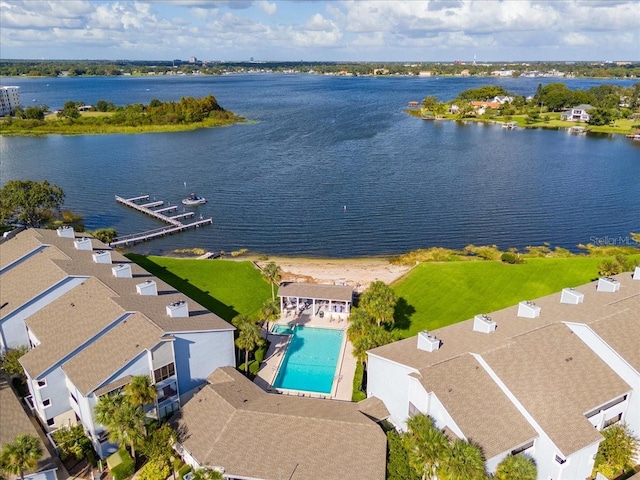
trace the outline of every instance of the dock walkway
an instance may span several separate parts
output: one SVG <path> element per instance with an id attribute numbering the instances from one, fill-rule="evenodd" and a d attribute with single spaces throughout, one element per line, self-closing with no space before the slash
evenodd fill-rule
<path id="1" fill-rule="evenodd" d="M 109 245 L 113 247 L 128 246 L 186 230 L 192 228 L 196 228 L 214 223 L 212 218 L 202 219 L 186 224 L 181 222 L 180 219 L 195 217 L 195 212 L 186 212 L 172 216 L 165 215 L 164 212 L 168 213 L 177 210 L 178 206 L 170 206 L 154 210 L 151 209 L 155 207 L 160 207 L 164 205 L 164 201 L 155 201 L 149 202 L 150 195 L 143 195 L 131 198 L 126 198 L 116 195 L 115 200 L 120 203 L 168 224 L 168 226 L 115 238 Z M 139 201 L 148 201 L 144 204 L 135 203 Z"/>

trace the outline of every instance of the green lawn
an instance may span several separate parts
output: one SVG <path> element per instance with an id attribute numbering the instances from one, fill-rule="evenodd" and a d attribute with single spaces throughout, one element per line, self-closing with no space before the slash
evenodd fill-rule
<path id="1" fill-rule="evenodd" d="M 417 266 L 406 276 L 392 286 L 400 299 L 395 331 L 402 338 L 412 336 L 423 330 L 431 330 L 471 318 L 477 313 L 487 313 L 558 291 L 565 287 L 574 287 L 598 278 L 598 264 L 602 261 L 602 257 L 571 257 L 567 258 L 530 258 L 523 264 L 511 265 L 493 261 L 469 262 L 423 263 Z M 640 254 L 633 257 L 640 260 Z"/>
<path id="2" fill-rule="evenodd" d="M 263 280 L 260 271 L 249 261 L 208 260 L 184 259 L 156 256 L 146 256 L 135 254 L 127 254 L 128 258 L 140 265 L 154 275 L 163 280 L 227 321 L 231 321 L 233 317 L 240 313 L 248 315 L 255 318 L 264 302 L 271 297 L 271 289 L 269 284 Z"/>

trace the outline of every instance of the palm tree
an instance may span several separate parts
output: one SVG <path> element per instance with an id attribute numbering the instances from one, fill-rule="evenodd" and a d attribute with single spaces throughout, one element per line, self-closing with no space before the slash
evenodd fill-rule
<path id="1" fill-rule="evenodd" d="M 124 401 L 124 397 L 121 395 L 112 393 L 100 396 L 94 410 L 95 412 L 96 421 L 100 424 L 108 428 L 114 417 L 116 411 Z"/>
<path id="2" fill-rule="evenodd" d="M 506 457 L 499 463 L 494 477 L 498 480 L 536 480 L 537 476 L 537 468 L 533 459 L 522 454 L 515 455 L 510 455 Z"/>
<path id="3" fill-rule="evenodd" d="M 275 297 L 274 284 L 279 283 L 281 279 L 281 270 L 279 266 L 273 262 L 269 262 L 262 270 L 262 274 L 264 279 L 271 284 L 272 301 L 275 301 Z"/>
<path id="4" fill-rule="evenodd" d="M 248 374 L 248 366 L 249 352 L 264 344 L 264 340 L 261 336 L 261 330 L 257 323 L 247 316 L 242 314 L 235 317 L 232 321 L 233 325 L 238 329 L 238 336 L 235 341 L 237 347 L 245 351 L 245 374 Z"/>
<path id="5" fill-rule="evenodd" d="M 362 295 L 359 302 L 359 307 L 368 312 L 375 320 L 379 327 L 383 322 L 392 324 L 394 321 L 394 316 L 395 306 L 398 300 L 394 291 L 382 281 L 375 281 L 370 286 Z"/>
<path id="6" fill-rule="evenodd" d="M 347 335 L 349 340 L 352 344 L 354 357 L 366 366 L 366 361 L 367 357 L 366 352 L 371 349 L 390 343 L 394 341 L 394 335 L 382 326 L 378 326 L 368 313 L 359 308 L 354 308 L 351 313 Z"/>
<path id="7" fill-rule="evenodd" d="M 109 439 L 121 446 L 129 446 L 131 449 L 132 457 L 135 458 L 135 446 L 144 437 L 145 427 L 145 414 L 141 407 L 130 402 L 124 395 L 118 394 L 108 394 L 100 397 L 95 408 L 95 413 L 97 422 L 105 426 L 109 433 Z"/>
<path id="8" fill-rule="evenodd" d="M 280 308 L 279 303 L 273 300 L 271 301 L 267 300 L 263 305 L 261 309 L 260 317 L 266 325 L 268 332 L 269 326 L 269 322 L 274 321 L 278 319 L 280 315 Z"/>
<path id="9" fill-rule="evenodd" d="M 125 388 L 125 392 L 129 401 L 136 406 L 144 406 L 154 402 L 157 396 L 157 392 L 148 375 L 137 375 L 132 377 L 130 383 Z"/>
<path id="10" fill-rule="evenodd" d="M 26 434 L 21 434 L 16 437 L 14 442 L 5 444 L 0 455 L 0 469 L 7 473 L 17 475 L 23 480 L 25 471 L 35 470 L 43 453 L 40 441 L 37 437 Z"/>
<path id="11" fill-rule="evenodd" d="M 460 479 L 471 480 L 483 480 L 487 478 L 485 467 L 485 461 L 482 451 L 478 446 L 463 439 L 456 439 L 449 447 L 438 465 L 437 472 L 438 479 L 443 480 L 456 480 Z M 509 477 L 514 480 L 517 477 Z"/>
<path id="12" fill-rule="evenodd" d="M 409 458 L 409 463 L 423 478 L 430 479 L 434 477 L 438 465 L 445 457 L 449 442 L 445 435 L 436 427 L 432 418 L 423 414 L 418 414 L 409 418 L 407 422 L 408 430 L 403 438 L 404 438 Z"/>

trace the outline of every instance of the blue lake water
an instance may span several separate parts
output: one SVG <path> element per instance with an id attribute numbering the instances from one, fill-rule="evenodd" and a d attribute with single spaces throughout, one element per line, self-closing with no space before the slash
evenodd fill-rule
<path id="1" fill-rule="evenodd" d="M 273 387 L 292 390 L 307 391 L 330 394 L 332 387 L 344 335 L 343 330 L 326 329 L 300 326 L 293 328 L 276 325 L 273 333 L 293 334 L 273 386 Z"/>
<path id="2" fill-rule="evenodd" d="M 620 136 L 569 135 L 566 131 L 510 130 L 488 125 L 422 121 L 403 113 L 408 101 L 434 95 L 443 100 L 453 99 L 460 91 L 486 84 L 499 84 L 519 95 L 535 94 L 538 79 L 341 77 L 269 74 L 189 77 L 115 77 L 40 79 L 2 79 L 2 85 L 20 85 L 23 104 L 46 104 L 53 110 L 69 99 L 94 104 L 101 99 L 121 104 L 213 94 L 224 107 L 252 121 L 246 124 L 183 133 L 29 138 L 0 137 L 0 182 L 12 179 L 46 179 L 61 186 L 66 194 L 65 207 L 83 214 L 87 228 L 115 227 L 121 235 L 156 228 L 164 224 L 115 203 L 113 195 L 132 196 L 143 194 L 175 204 L 192 192 L 210 200 L 196 214 L 214 218 L 214 225 L 138 245 L 133 251 L 163 254 L 177 248 L 199 247 L 214 251 L 245 249 L 272 254 L 342 257 L 392 254 L 430 246 L 461 248 L 468 244 L 496 244 L 504 248 L 546 243 L 570 248 L 602 239 L 608 242 L 627 243 L 629 232 L 640 231 L 640 144 Z M 565 80 L 571 88 L 589 88 L 605 80 Z M 631 86 L 631 80 L 609 82 Z"/>

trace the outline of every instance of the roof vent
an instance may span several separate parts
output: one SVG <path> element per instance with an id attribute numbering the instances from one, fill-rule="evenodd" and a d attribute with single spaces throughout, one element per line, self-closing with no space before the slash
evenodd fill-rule
<path id="1" fill-rule="evenodd" d="M 534 303 L 530 301 L 520 301 L 518 307 L 518 311 L 517 316 L 527 318 L 536 318 L 540 316 L 541 307 L 538 306 Z"/>
<path id="2" fill-rule="evenodd" d="M 92 246 L 91 239 L 86 237 L 84 237 L 74 240 L 74 245 L 77 250 L 82 250 L 89 251 L 93 250 Z"/>
<path id="3" fill-rule="evenodd" d="M 473 331 L 485 333 L 490 333 L 496 330 L 498 324 L 488 316 L 483 314 L 474 316 Z"/>
<path id="4" fill-rule="evenodd" d="M 583 303 L 584 299 L 584 294 L 579 292 L 572 288 L 565 288 L 562 290 L 560 302 L 567 304 L 578 304 Z"/>
<path id="5" fill-rule="evenodd" d="M 439 349 L 441 344 L 440 340 L 431 335 L 430 335 L 428 331 L 423 331 L 418 333 L 418 337 L 417 344 L 418 349 L 426 351 L 431 352 L 435 351 Z"/>
<path id="6" fill-rule="evenodd" d="M 61 226 L 56 229 L 58 237 L 65 238 L 75 238 L 75 233 L 73 227 L 69 226 Z"/>
<path id="7" fill-rule="evenodd" d="M 601 277 L 598 281 L 597 287 L 597 291 L 602 292 L 607 292 L 611 293 L 616 292 L 620 289 L 620 283 L 615 279 L 611 277 Z"/>
<path id="8" fill-rule="evenodd" d="M 183 300 L 180 300 L 167 305 L 166 310 L 168 316 L 175 318 L 188 317 L 189 315 L 188 307 L 187 302 Z"/>
<path id="9" fill-rule="evenodd" d="M 129 264 L 119 264 L 111 268 L 113 269 L 112 270 L 113 274 L 116 278 L 132 278 L 132 274 L 131 265 Z"/>
<path id="10" fill-rule="evenodd" d="M 640 266 L 636 266 L 633 275 L 633 279 L 636 280 L 640 280 Z"/>
<path id="11" fill-rule="evenodd" d="M 111 264 L 111 253 L 112 252 L 108 251 L 101 250 L 94 253 L 93 254 L 93 261 L 98 264 Z"/>
<path id="12" fill-rule="evenodd" d="M 136 285 L 136 290 L 139 295 L 148 296 L 156 296 L 158 295 L 156 282 L 152 280 L 148 280 L 144 282 Z"/>

